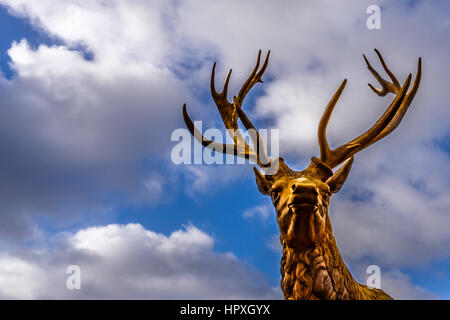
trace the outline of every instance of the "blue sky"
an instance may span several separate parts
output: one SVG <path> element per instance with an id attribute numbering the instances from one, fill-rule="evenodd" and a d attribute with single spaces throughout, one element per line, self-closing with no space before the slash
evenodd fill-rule
<path id="1" fill-rule="evenodd" d="M 213 61 L 217 61 L 216 85 L 219 89 L 228 68 L 234 68 L 229 90 L 235 93 L 253 64 L 258 49 L 271 49 L 271 61 L 263 83 L 247 97 L 247 111 L 259 128 L 280 128 L 280 152 L 290 165 L 301 171 L 318 151 L 315 134 L 321 111 L 342 78 L 349 78 L 347 89 L 337 107 L 327 135 L 333 145 L 360 133 L 375 120 L 388 102 L 370 93 L 365 84 L 372 80 L 363 63 L 362 52 L 375 62 L 374 47 L 379 48 L 402 80 L 415 69 L 417 56 L 424 59 L 424 78 L 419 94 L 401 126 L 391 136 L 357 156 L 352 174 L 340 193 L 331 200 L 330 213 L 338 245 L 349 268 L 358 281 L 365 282 L 365 269 L 372 264 L 381 265 L 382 288 L 399 298 L 450 298 L 450 204 L 447 198 L 450 185 L 446 178 L 450 170 L 448 143 L 435 144 L 449 136 L 447 106 L 450 101 L 446 90 L 448 63 L 449 4 L 442 2 L 379 1 L 383 29 L 370 31 L 366 26 L 366 8 L 371 2 L 332 4 L 300 4 L 288 1 L 284 8 L 269 4 L 218 3 L 149 1 L 76 2 L 47 0 L 38 2 L 1 0 L 0 5 L 0 65 L 3 76 L 0 80 L 2 144 L 0 227 L 0 298 L 280 298 L 278 230 L 270 201 L 258 192 L 250 165 L 174 165 L 170 158 L 172 130 L 184 127 L 180 108 L 186 101 L 193 119 L 204 121 L 203 127 L 223 128 L 209 94 L 209 74 Z M 81 265 L 84 288 L 78 291 L 65 289 L 67 265 Z M 251 218 L 244 215 L 247 210 L 257 212 Z"/>
<path id="2" fill-rule="evenodd" d="M 23 38 L 29 39 L 29 43 L 35 46 L 41 44 L 51 44 L 54 42 L 49 37 L 33 28 L 27 20 L 23 18 L 14 17 L 9 14 L 6 8 L 2 6 L 0 13 L 0 24 L 2 31 L 1 38 L 1 69 L 6 78 L 10 79 L 13 74 L 13 70 L 8 65 L 10 61 L 7 51 L 10 47 L 13 41 L 19 41 Z"/>

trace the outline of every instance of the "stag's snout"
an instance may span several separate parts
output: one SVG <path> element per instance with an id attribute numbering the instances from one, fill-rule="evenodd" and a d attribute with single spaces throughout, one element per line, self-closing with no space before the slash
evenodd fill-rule
<path id="1" fill-rule="evenodd" d="M 290 188 L 291 192 L 288 203 L 289 208 L 295 213 L 299 213 L 303 212 L 307 213 L 311 213 L 317 210 L 319 203 L 319 191 L 316 186 L 312 182 L 305 178 L 300 178 L 295 180 L 292 184 Z"/>
<path id="2" fill-rule="evenodd" d="M 305 177 L 301 177 L 292 180 L 287 186 L 290 189 L 286 190 L 288 195 L 287 200 L 288 211 L 279 218 L 279 225 L 282 236 L 288 246 L 293 247 L 310 247 L 322 239 L 324 233 L 326 222 L 326 212 L 323 207 L 321 195 L 318 182 Z"/>

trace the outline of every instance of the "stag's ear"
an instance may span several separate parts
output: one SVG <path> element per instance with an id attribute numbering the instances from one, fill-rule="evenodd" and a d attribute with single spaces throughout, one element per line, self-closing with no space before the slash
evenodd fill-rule
<path id="1" fill-rule="evenodd" d="M 329 178 L 326 182 L 330 188 L 331 193 L 337 193 L 341 188 L 345 182 L 350 172 L 352 165 L 353 161 L 353 157 L 351 157 L 346 163 Z"/>
<path id="2" fill-rule="evenodd" d="M 258 189 L 262 194 L 266 195 L 270 195 L 270 193 L 271 181 L 266 178 L 265 175 L 261 174 L 257 168 L 253 167 L 254 172 Z"/>

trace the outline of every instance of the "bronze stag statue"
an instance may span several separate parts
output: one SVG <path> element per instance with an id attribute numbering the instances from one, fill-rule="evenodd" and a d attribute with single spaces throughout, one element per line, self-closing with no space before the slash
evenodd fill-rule
<path id="1" fill-rule="evenodd" d="M 254 168 L 258 189 L 262 194 L 270 196 L 276 211 L 276 218 L 280 232 L 280 240 L 283 252 L 281 262 L 281 288 L 285 299 L 393 299 L 381 289 L 370 288 L 355 281 L 342 259 L 334 238 L 328 212 L 328 205 L 332 194 L 340 190 L 350 172 L 354 155 L 389 134 L 398 126 L 415 96 L 420 84 L 422 65 L 419 57 L 417 75 L 408 93 L 412 77 L 410 73 L 402 86 L 387 66 L 379 51 L 374 49 L 391 81 L 385 80 L 371 65 L 365 56 L 363 56 L 369 70 L 381 85 L 381 89 L 368 85 L 377 95 L 384 96 L 389 93 L 393 93 L 395 98 L 384 113 L 369 130 L 349 142 L 334 149 L 330 149 L 326 136 L 326 128 L 332 112 L 346 84 L 344 80 L 326 107 L 318 126 L 318 139 L 320 150 L 320 158 L 313 157 L 309 166 L 300 172 L 290 169 L 282 158 L 270 159 L 254 126 L 241 108 L 247 93 L 257 82 L 262 82 L 261 78 L 267 67 L 270 51 L 259 71 L 261 51 L 259 51 L 257 62 L 251 74 L 231 103 L 227 98 L 227 91 L 231 70 L 226 77 L 223 91 L 219 94 L 215 89 L 214 81 L 215 63 L 212 70 L 211 81 L 211 93 L 226 128 L 232 137 L 235 144 L 223 144 L 206 139 L 194 125 L 187 112 L 185 104 L 183 108 L 183 116 L 187 127 L 191 133 L 204 147 L 254 161 L 266 174 Z M 238 118 L 247 130 L 255 130 L 256 134 L 251 138 L 253 146 L 249 145 L 238 131 Z M 344 163 L 335 173 L 332 169 Z M 268 172 L 275 166 L 277 171 Z"/>

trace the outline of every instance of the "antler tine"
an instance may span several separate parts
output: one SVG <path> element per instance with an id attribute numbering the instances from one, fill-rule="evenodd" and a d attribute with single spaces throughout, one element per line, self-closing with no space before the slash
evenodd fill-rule
<path id="1" fill-rule="evenodd" d="M 379 74 L 370 64 L 365 56 L 363 55 L 369 70 L 380 83 L 383 89 L 377 89 L 369 84 L 372 90 L 380 96 L 384 96 L 389 92 L 396 94 L 396 97 L 384 113 L 370 129 L 351 141 L 331 151 L 326 140 L 326 127 L 333 109 L 345 86 L 346 81 L 343 82 L 331 100 L 326 108 L 319 124 L 319 143 L 321 154 L 321 160 L 333 168 L 363 149 L 386 136 L 390 133 L 398 126 L 407 110 L 417 91 L 420 83 L 422 70 L 421 61 L 419 57 L 417 74 L 411 90 L 407 93 L 411 82 L 412 76 L 410 73 L 402 87 L 394 74 L 390 71 L 378 50 L 375 50 L 378 56 L 384 69 L 389 76 L 392 82 L 389 82 L 382 78 Z"/>
<path id="2" fill-rule="evenodd" d="M 259 50 L 256 64 L 250 75 L 244 84 L 239 92 L 238 96 L 233 98 L 237 113 L 245 128 L 250 131 L 250 137 L 252 141 L 253 146 L 257 149 L 258 159 L 261 163 L 262 167 L 266 167 L 270 166 L 270 160 L 267 155 L 265 147 L 261 140 L 259 133 L 254 126 L 242 109 L 242 104 L 244 99 L 246 95 L 249 91 L 255 84 L 259 82 L 263 82 L 261 78 L 265 71 L 267 67 L 269 59 L 270 53 L 270 49 L 267 54 L 264 62 L 260 70 L 258 70 L 260 63 L 261 54 L 261 50 Z"/>
<path id="3" fill-rule="evenodd" d="M 407 94 L 406 103 L 407 104 L 409 105 L 412 101 L 416 94 L 420 84 L 422 73 L 422 60 L 420 56 L 418 60 L 418 64 L 417 71 L 415 81 L 414 80 L 413 86 L 409 93 Z"/>
<path id="4" fill-rule="evenodd" d="M 401 87 L 400 83 L 392 72 L 388 67 L 383 58 L 380 52 L 376 49 L 374 49 L 383 67 L 383 68 L 390 78 L 392 82 L 387 81 L 382 77 L 379 74 L 372 66 L 364 54 L 363 57 L 366 63 L 369 70 L 374 76 L 381 85 L 383 87 L 379 90 L 369 83 L 368 85 L 376 94 L 380 96 L 384 96 L 390 92 L 396 94 L 400 91 Z"/>
<path id="5" fill-rule="evenodd" d="M 218 93 L 215 88 L 215 72 L 216 62 L 214 62 L 211 74 L 210 86 L 211 90 L 211 94 L 213 98 L 213 99 L 216 103 L 219 102 L 222 104 L 226 101 L 229 105 L 230 104 L 227 99 L 228 87 L 229 81 L 232 71 L 232 69 L 229 70 L 227 74 L 222 92 Z"/>
<path id="6" fill-rule="evenodd" d="M 318 128 L 318 139 L 320 150 L 321 160 L 327 163 L 330 161 L 331 156 L 331 151 L 328 144 L 326 136 L 326 129 L 331 115 L 337 102 L 339 99 L 347 83 L 347 79 L 344 80 L 328 104 L 320 120 Z"/>
<path id="7" fill-rule="evenodd" d="M 260 70 L 258 71 L 261 55 L 261 50 L 259 50 L 259 51 L 256 64 L 250 75 L 240 90 L 238 95 L 237 97 L 237 101 L 239 106 L 242 106 L 242 103 L 246 95 L 255 84 L 259 82 L 263 82 L 261 79 L 267 67 L 269 59 L 270 53 L 270 49 L 268 52 L 266 56 L 266 58 Z"/>
<path id="8" fill-rule="evenodd" d="M 407 111 L 412 101 L 416 94 L 420 84 L 422 72 L 422 62 L 420 57 L 418 60 L 418 64 L 416 76 L 412 88 L 406 96 L 404 101 L 397 112 L 394 117 L 384 130 L 380 132 L 378 136 L 371 142 L 371 144 L 381 139 L 393 131 L 400 123 Z"/>
<path id="9" fill-rule="evenodd" d="M 399 82 L 393 73 L 387 66 L 380 52 L 375 48 L 374 50 L 376 53 L 385 71 L 388 75 L 391 78 L 392 82 L 397 89 L 400 89 L 401 87 Z"/>
<path id="10" fill-rule="evenodd" d="M 232 69 L 229 70 L 226 77 L 223 89 L 219 94 L 215 88 L 215 72 L 216 62 L 215 62 L 212 69 L 211 76 L 210 84 L 211 94 L 214 101 L 223 120 L 225 127 L 232 138 L 235 144 L 242 138 L 237 130 L 238 128 L 237 119 L 237 115 L 234 109 L 233 104 L 228 101 L 227 97 L 229 80 L 232 72 Z"/>
<path id="11" fill-rule="evenodd" d="M 258 71 L 260 62 L 261 50 L 258 55 L 257 63 L 249 77 L 240 90 L 238 96 L 233 96 L 233 103 L 229 102 L 227 98 L 229 80 L 231 75 L 232 70 L 228 71 L 222 91 L 218 93 L 215 88 L 215 71 L 216 63 L 214 63 L 212 70 L 210 83 L 211 93 L 213 99 L 218 109 L 225 126 L 228 132 L 233 139 L 233 145 L 214 142 L 203 136 L 201 132 L 197 129 L 187 113 L 186 105 L 183 106 L 183 114 L 184 120 L 191 134 L 205 147 L 224 153 L 230 154 L 254 161 L 262 168 L 267 168 L 271 163 L 259 134 L 247 116 L 242 110 L 242 103 L 246 95 L 256 82 L 262 82 L 261 78 L 268 64 L 269 52 L 260 71 Z M 249 134 L 254 148 L 250 147 L 245 140 L 239 130 L 237 121 L 239 117 L 247 130 L 253 129 Z"/>

